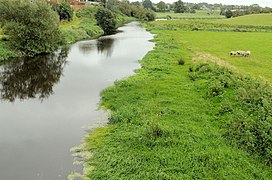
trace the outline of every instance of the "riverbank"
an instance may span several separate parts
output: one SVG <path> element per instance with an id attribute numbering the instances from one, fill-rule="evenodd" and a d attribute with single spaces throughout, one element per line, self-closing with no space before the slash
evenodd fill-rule
<path id="1" fill-rule="evenodd" d="M 147 54 L 141 62 L 142 68 L 137 70 L 137 74 L 126 79 L 116 82 L 114 86 L 108 88 L 102 92 L 101 107 L 110 110 L 109 125 L 91 131 L 81 148 L 82 154 L 84 154 L 84 177 L 91 179 L 201 179 L 209 178 L 214 179 L 269 179 L 272 175 L 271 167 L 269 164 L 271 156 L 271 118 L 263 118 L 271 115 L 265 113 L 271 113 L 271 86 L 260 82 L 252 78 L 245 77 L 225 63 L 216 62 L 216 64 L 205 62 L 212 56 L 201 56 L 193 59 L 199 63 L 194 64 L 192 60 L 194 56 L 192 49 L 184 39 L 181 30 L 158 29 L 153 22 L 151 32 L 157 35 L 155 39 L 156 48 Z"/>
<path id="2" fill-rule="evenodd" d="M 62 33 L 66 43 L 71 44 L 81 40 L 92 39 L 98 38 L 98 37 L 103 35 L 103 31 L 100 27 L 96 25 L 96 21 L 94 15 L 97 9 L 90 7 L 85 9 L 77 10 L 72 21 L 62 21 L 60 24 L 60 29 Z M 18 57 L 20 56 L 19 52 L 15 52 L 17 51 L 11 49 L 8 45 L 8 40 L 4 35 L 2 31 L 0 29 L 0 62 L 2 62 L 10 58 Z M 117 21 L 117 27 L 119 27 L 123 25 L 136 19 L 132 17 L 129 17 L 124 15 L 118 14 L 116 19 Z"/>

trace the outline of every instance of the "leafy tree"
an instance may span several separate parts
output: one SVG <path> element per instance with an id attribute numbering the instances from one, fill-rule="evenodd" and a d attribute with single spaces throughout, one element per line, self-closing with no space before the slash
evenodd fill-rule
<path id="1" fill-rule="evenodd" d="M 233 15 L 232 11 L 231 10 L 227 10 L 225 13 L 225 17 L 227 18 L 231 18 Z"/>
<path id="2" fill-rule="evenodd" d="M 186 7 L 185 7 L 183 2 L 180 0 L 174 3 L 174 12 L 177 13 L 184 13 L 186 11 Z"/>
<path id="3" fill-rule="evenodd" d="M 59 18 L 56 12 L 53 11 L 50 6 L 46 1 L 42 0 L 10 0 L 8 1 L 4 0 L 0 0 L 0 21 L 3 28 L 5 34 L 9 36 L 10 47 L 23 53 L 24 54 L 32 56 L 38 54 L 45 53 L 49 53 L 54 51 L 64 42 L 59 29 Z"/>
<path id="4" fill-rule="evenodd" d="M 103 30 L 105 34 L 110 34 L 116 31 L 116 17 L 114 13 L 109 10 L 104 8 L 101 8 L 96 12 L 95 17 L 97 21 L 97 25 L 101 27 Z"/>
<path id="5" fill-rule="evenodd" d="M 131 16 L 131 12 L 132 12 L 131 6 L 128 1 L 121 1 L 119 5 L 119 8 L 122 13 L 128 16 Z"/>
<path id="6" fill-rule="evenodd" d="M 149 9 L 154 9 L 152 2 L 149 0 L 143 0 L 142 5 L 143 3 L 144 8 Z"/>
<path id="7" fill-rule="evenodd" d="M 136 2 L 131 2 L 131 5 L 139 6 L 143 6 L 142 5 L 139 1 L 134 1 Z"/>
<path id="8" fill-rule="evenodd" d="M 68 1 L 63 1 L 62 3 L 58 5 L 58 7 L 57 11 L 60 17 L 60 20 L 67 20 L 69 21 L 73 19 L 73 9 L 70 5 Z"/>
<path id="9" fill-rule="evenodd" d="M 157 8 L 158 8 L 160 12 L 165 12 L 167 8 L 166 4 L 164 3 L 166 2 L 161 1 L 157 4 Z"/>

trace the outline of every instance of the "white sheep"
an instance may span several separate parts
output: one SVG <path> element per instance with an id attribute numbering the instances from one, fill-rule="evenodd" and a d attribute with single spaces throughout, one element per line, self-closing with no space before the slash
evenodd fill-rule
<path id="1" fill-rule="evenodd" d="M 230 54 L 232 56 L 236 56 L 237 54 L 237 52 L 235 51 L 231 51 Z"/>
<path id="2" fill-rule="evenodd" d="M 244 51 L 246 52 L 242 55 L 245 57 L 249 56 L 250 54 L 251 56 L 251 51 Z"/>

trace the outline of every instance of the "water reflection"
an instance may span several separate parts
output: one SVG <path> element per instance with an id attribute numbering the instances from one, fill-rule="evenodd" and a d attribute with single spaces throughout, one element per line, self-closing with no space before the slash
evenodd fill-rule
<path id="1" fill-rule="evenodd" d="M 99 38 L 97 41 L 97 49 L 99 53 L 104 54 L 108 57 L 110 57 L 112 55 L 113 49 L 114 40 L 113 38 L 105 37 L 101 37 L 103 38 Z"/>
<path id="2" fill-rule="evenodd" d="M 91 53 L 94 47 L 94 45 L 92 43 L 88 42 L 82 42 L 84 43 L 80 43 L 78 47 L 79 47 L 80 52 L 81 52 L 85 55 L 87 55 Z"/>
<path id="3" fill-rule="evenodd" d="M 25 99 L 38 97 L 41 100 L 50 96 L 53 92 L 53 85 L 58 82 L 62 74 L 63 69 L 66 64 L 67 50 L 64 50 L 48 55 L 37 56 L 33 58 L 14 59 L 9 63 L 2 66 L 0 70 L 0 91 L 1 99 L 6 100 L 13 102 L 16 99 Z"/>

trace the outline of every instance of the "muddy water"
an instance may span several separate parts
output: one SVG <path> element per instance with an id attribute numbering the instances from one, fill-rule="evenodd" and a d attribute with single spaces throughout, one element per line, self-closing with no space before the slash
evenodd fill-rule
<path id="1" fill-rule="evenodd" d="M 154 37 L 144 29 L 138 26 L 138 22 L 132 22 L 121 28 L 119 30 L 123 31 L 114 35 L 102 37 L 97 40 L 81 41 L 71 46 L 69 50 L 62 50 L 52 55 L 36 57 L 31 59 L 19 59 L 11 62 L 0 67 L 0 91 L 1 95 L 0 106 L 0 179 L 7 180 L 36 180 L 41 179 L 45 180 L 66 179 L 67 175 L 74 170 L 73 161 L 70 150 L 71 147 L 79 145 L 85 131 L 83 126 L 88 125 L 92 127 L 100 123 L 106 123 L 106 118 L 102 111 L 96 111 L 99 100 L 99 94 L 101 90 L 113 84 L 115 80 L 123 78 L 129 75 L 133 74 L 133 70 L 140 67 L 137 61 L 142 58 L 149 51 L 154 47 L 154 43 L 148 42 Z"/>

